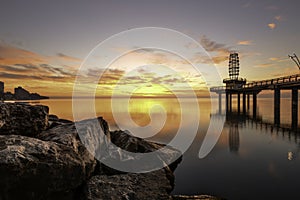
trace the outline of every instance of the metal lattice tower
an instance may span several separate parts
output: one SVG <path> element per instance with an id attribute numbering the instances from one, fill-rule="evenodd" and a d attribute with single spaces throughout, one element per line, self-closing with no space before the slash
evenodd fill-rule
<path id="1" fill-rule="evenodd" d="M 239 75 L 239 58 L 238 53 L 231 53 L 229 57 L 229 76 L 231 80 L 237 80 Z"/>

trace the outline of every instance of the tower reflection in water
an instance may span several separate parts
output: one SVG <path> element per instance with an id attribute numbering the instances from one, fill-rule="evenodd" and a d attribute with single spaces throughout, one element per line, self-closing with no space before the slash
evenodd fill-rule
<path id="1" fill-rule="evenodd" d="M 231 152 L 235 152 L 237 153 L 239 149 L 240 142 L 239 135 L 239 131 L 238 124 L 236 123 L 230 123 L 229 132 L 229 149 Z"/>
<path id="2" fill-rule="evenodd" d="M 239 150 L 240 146 L 240 128 L 241 130 L 246 126 L 250 127 L 265 132 L 263 133 L 268 133 L 272 135 L 275 133 L 275 138 L 282 140 L 288 140 L 289 142 L 293 141 L 299 145 L 299 153 L 300 151 L 300 139 L 299 135 L 300 131 L 299 129 L 295 129 L 291 126 L 287 124 L 282 124 L 279 126 L 277 124 L 263 120 L 260 115 L 254 117 L 250 115 L 246 114 L 242 114 L 238 112 L 229 112 L 225 114 L 219 112 L 214 115 L 213 113 L 214 117 L 220 117 L 226 115 L 225 129 L 223 130 L 228 130 L 228 137 L 229 151 L 237 154 Z M 294 156 L 292 152 L 288 152 L 288 160 L 292 160 Z"/>

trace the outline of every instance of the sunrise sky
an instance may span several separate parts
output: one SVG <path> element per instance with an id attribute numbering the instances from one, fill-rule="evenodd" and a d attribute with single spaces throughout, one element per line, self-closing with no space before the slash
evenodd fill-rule
<path id="1" fill-rule="evenodd" d="M 232 51 L 236 51 L 240 54 L 241 76 L 250 81 L 271 78 L 298 73 L 298 67 L 288 58 L 288 54 L 297 53 L 300 57 L 299 40 L 299 0 L 271 0 L 267 1 L 233 0 L 223 1 L 219 0 L 155 1 L 81 1 L 77 0 L 63 1 L 38 1 L 28 0 L 24 1 L 2 0 L 0 8 L 0 81 L 5 82 L 6 91 L 13 91 L 13 87 L 22 86 L 29 91 L 51 96 L 71 96 L 74 82 L 79 66 L 95 46 L 109 37 L 120 32 L 141 27 L 160 27 L 172 29 L 183 33 L 197 41 L 208 52 L 223 78 L 227 77 L 228 54 Z M 176 90 L 182 94 L 188 93 L 182 82 L 189 83 L 199 96 L 206 95 L 206 85 L 201 76 L 186 66 L 185 62 L 180 62 L 171 54 L 154 50 L 148 51 L 142 49 L 126 55 L 118 60 L 105 72 L 99 83 L 98 96 L 110 96 L 117 81 L 125 77 L 122 84 L 129 88 L 137 84 L 146 83 L 134 92 L 141 96 L 169 95 L 173 93 L 165 89 L 169 85 L 176 86 Z M 158 73 L 152 69 L 162 64 L 173 69 L 179 74 Z M 90 75 L 96 75 L 102 70 L 100 57 L 95 69 L 89 71 Z M 199 63 L 205 61 L 196 55 L 190 55 L 190 59 Z M 125 47 L 120 44 L 120 48 L 113 48 L 116 52 Z M 183 48 L 193 48 L 187 43 Z M 138 69 L 132 72 L 134 68 Z"/>

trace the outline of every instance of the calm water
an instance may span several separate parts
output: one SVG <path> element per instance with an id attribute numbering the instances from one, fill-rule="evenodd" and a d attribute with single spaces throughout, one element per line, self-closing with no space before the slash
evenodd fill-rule
<path id="1" fill-rule="evenodd" d="M 260 120 L 256 121 L 240 116 L 229 116 L 226 122 L 220 138 L 217 144 L 209 155 L 203 159 L 198 158 L 199 149 L 207 130 L 211 114 L 219 113 L 216 111 L 210 111 L 210 99 L 199 99 L 200 117 L 200 124 L 197 135 L 193 143 L 189 149 L 184 155 L 183 160 L 176 170 L 176 184 L 173 194 L 211 194 L 223 197 L 229 199 L 299 199 L 300 195 L 298 190 L 300 177 L 300 136 L 294 133 L 273 128 L 269 125 L 259 122 L 262 120 L 271 124 L 273 120 L 273 99 L 264 99 L 258 98 L 258 115 Z M 132 119 L 138 124 L 144 126 L 150 122 L 149 111 L 154 105 L 160 105 L 167 111 L 167 120 L 163 129 L 156 135 L 148 139 L 166 143 L 172 139 L 178 128 L 181 118 L 181 111 L 178 103 L 176 99 L 132 99 L 129 109 Z M 49 105 L 51 113 L 58 115 L 60 118 L 73 119 L 72 114 L 72 104 L 70 99 L 48 99 L 50 100 L 35 101 L 31 103 Z M 111 112 L 110 99 L 96 99 L 96 106 L 97 114 L 107 120 L 112 130 L 117 128 Z M 281 99 L 281 123 L 289 125 L 291 122 L 290 111 L 291 103 L 289 99 Z M 121 114 L 127 111 L 124 107 L 124 100 L 120 99 L 116 107 L 117 112 Z M 91 117 L 89 110 L 86 105 L 86 100 L 82 100 L 82 111 L 85 118 Z M 182 125 L 186 134 L 189 134 L 189 126 L 194 123 L 196 119 L 190 118 L 187 123 Z M 161 120 L 161 116 L 159 110 L 151 109 L 155 120 Z M 185 99 L 184 103 L 189 104 L 190 99 Z M 184 112 L 192 113 L 194 110 L 188 110 Z M 121 123 L 126 123 L 126 118 Z"/>

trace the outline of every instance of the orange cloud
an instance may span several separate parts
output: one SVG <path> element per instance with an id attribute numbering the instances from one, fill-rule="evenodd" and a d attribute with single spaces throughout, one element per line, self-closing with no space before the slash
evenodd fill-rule
<path id="1" fill-rule="evenodd" d="M 248 40 L 241 40 L 243 41 L 238 41 L 238 45 L 251 45 L 252 43 L 252 41 Z"/>
<path id="2" fill-rule="evenodd" d="M 272 67 L 275 65 L 272 63 L 265 63 L 257 65 L 253 66 L 256 68 L 265 68 Z"/>
<path id="3" fill-rule="evenodd" d="M 9 65 L 19 63 L 26 64 L 30 64 L 45 63 L 46 61 L 46 57 L 40 55 L 30 51 L 19 48 L 18 48 L 4 44 L 0 44 L 0 64 Z"/>
<path id="4" fill-rule="evenodd" d="M 272 30 L 276 28 L 276 24 L 274 23 L 270 23 L 269 22 L 268 27 Z"/>

